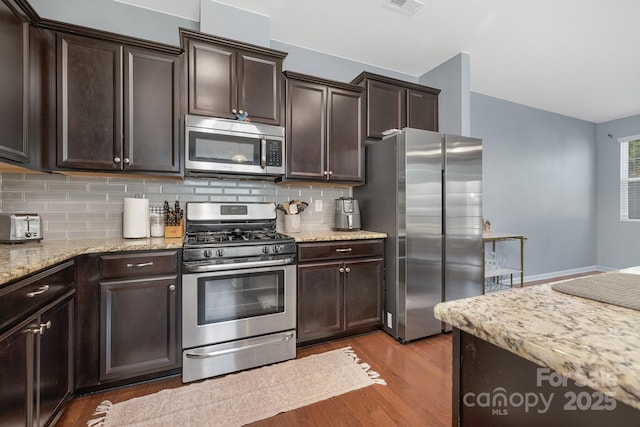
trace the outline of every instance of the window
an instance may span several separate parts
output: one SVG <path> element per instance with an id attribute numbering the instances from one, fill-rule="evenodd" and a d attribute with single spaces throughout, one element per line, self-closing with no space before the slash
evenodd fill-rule
<path id="1" fill-rule="evenodd" d="M 620 213 L 622 221 L 640 220 L 640 135 L 636 135 L 630 137 L 620 138 L 620 157 L 621 161 L 620 166 Z"/>

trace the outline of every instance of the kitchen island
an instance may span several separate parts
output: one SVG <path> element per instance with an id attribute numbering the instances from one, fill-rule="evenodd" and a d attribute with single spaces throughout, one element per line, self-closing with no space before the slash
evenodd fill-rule
<path id="1" fill-rule="evenodd" d="M 640 425 L 640 311 L 634 310 L 561 293 L 552 289 L 550 283 L 438 304 L 435 309 L 436 317 L 453 326 L 453 426 L 503 426 L 574 425 L 587 426 L 616 425 Z"/>

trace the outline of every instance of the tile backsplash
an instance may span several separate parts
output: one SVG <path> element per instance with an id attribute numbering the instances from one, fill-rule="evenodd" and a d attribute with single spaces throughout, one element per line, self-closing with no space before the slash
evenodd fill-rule
<path id="1" fill-rule="evenodd" d="M 337 198 L 351 195 L 351 188 L 343 186 L 277 184 L 269 182 L 242 180 L 224 180 L 212 178 L 200 178 L 180 180 L 129 177 L 69 176 L 58 174 L 0 173 L 1 204 L 0 211 L 36 213 L 41 214 L 44 240 L 70 240 L 92 238 L 122 237 L 123 198 L 139 195 L 148 198 L 151 206 L 159 206 L 166 200 L 173 204 L 177 199 L 182 206 L 188 201 L 247 202 L 274 202 L 281 203 L 291 200 L 299 199 L 309 203 L 309 207 L 301 214 L 301 231 L 330 230 L 333 226 L 333 201 Z M 282 216 L 278 211 L 278 228 L 282 229 Z M 315 211 L 321 204 L 323 210 Z"/>

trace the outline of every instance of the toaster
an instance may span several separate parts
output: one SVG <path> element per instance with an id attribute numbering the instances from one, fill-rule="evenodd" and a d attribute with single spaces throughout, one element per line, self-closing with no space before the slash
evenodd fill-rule
<path id="1" fill-rule="evenodd" d="M 16 243 L 30 241 L 42 241 L 41 219 L 38 214 L 16 213 L 0 213 L 0 242 L 5 243 Z"/>

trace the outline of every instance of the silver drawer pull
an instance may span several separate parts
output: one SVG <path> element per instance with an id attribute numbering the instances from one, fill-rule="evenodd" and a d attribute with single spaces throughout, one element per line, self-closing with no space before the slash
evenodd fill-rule
<path id="1" fill-rule="evenodd" d="M 336 249 L 336 252 L 340 253 L 344 253 L 351 252 L 352 250 L 352 248 L 340 248 Z"/>
<path id="2" fill-rule="evenodd" d="M 30 298 L 34 297 L 38 295 L 42 294 L 50 289 L 50 285 L 47 284 L 47 285 L 40 286 L 37 290 L 27 293 L 26 296 Z"/>
<path id="3" fill-rule="evenodd" d="M 126 265 L 128 268 L 139 268 L 144 267 L 151 266 L 155 263 L 153 262 L 142 262 L 144 263 L 139 263 L 135 264 L 129 263 Z"/>
<path id="4" fill-rule="evenodd" d="M 27 329 L 26 333 L 31 333 L 35 335 L 39 335 L 37 334 L 43 335 L 45 331 L 45 329 L 50 329 L 52 324 L 50 320 L 45 323 L 41 323 L 40 325 L 31 327 Z"/>
<path id="5" fill-rule="evenodd" d="M 273 340 L 252 344 L 246 345 L 242 347 L 232 348 L 202 353 L 190 351 L 191 352 L 185 352 L 186 357 L 190 359 L 202 359 L 211 358 L 244 351 L 252 348 L 256 348 L 281 342 L 285 342 L 293 339 L 294 334 L 288 334 L 283 337 Z"/>

